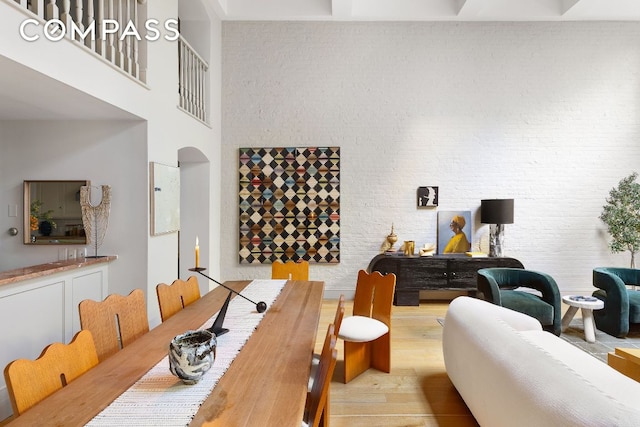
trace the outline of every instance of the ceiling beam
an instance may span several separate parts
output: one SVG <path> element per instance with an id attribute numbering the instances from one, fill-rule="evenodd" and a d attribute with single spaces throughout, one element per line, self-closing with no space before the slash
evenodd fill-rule
<path id="1" fill-rule="evenodd" d="M 565 14 L 578 3 L 581 1 L 579 0 L 560 0 L 560 9 L 561 15 Z"/>
<path id="2" fill-rule="evenodd" d="M 385 21 L 538 21 L 613 20 L 640 21 L 640 0 L 269 0 L 202 0 L 214 5 L 216 11 L 221 11 L 220 18 L 224 20 L 325 20 L 348 21 L 378 20 Z M 185 2 L 194 0 L 181 0 Z"/>
<path id="3" fill-rule="evenodd" d="M 456 16 L 478 16 L 483 8 L 481 0 L 458 0 L 458 4 L 454 5 L 457 7 L 457 11 Z"/>
<path id="4" fill-rule="evenodd" d="M 220 18 L 226 17 L 228 13 L 228 7 L 227 0 L 215 0 L 211 3 L 213 4 L 213 8 Z"/>
<path id="5" fill-rule="evenodd" d="M 351 18 L 353 15 L 353 0 L 332 0 L 332 16 L 337 19 L 341 20 Z"/>
<path id="6" fill-rule="evenodd" d="M 563 0 L 563 18 L 571 20 L 613 20 L 636 21 L 640 18 L 640 1 L 636 0 L 616 0 L 616 2 L 600 0 Z"/>

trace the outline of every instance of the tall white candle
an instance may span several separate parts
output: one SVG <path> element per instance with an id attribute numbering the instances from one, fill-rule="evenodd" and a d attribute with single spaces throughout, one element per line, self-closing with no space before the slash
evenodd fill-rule
<path id="1" fill-rule="evenodd" d="M 199 266 L 199 257 L 200 253 L 199 248 L 199 241 L 198 237 L 196 237 L 195 250 L 195 267 L 198 268 Z"/>

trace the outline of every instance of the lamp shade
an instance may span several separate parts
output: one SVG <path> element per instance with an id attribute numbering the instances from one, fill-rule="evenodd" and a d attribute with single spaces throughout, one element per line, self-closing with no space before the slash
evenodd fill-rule
<path id="1" fill-rule="evenodd" d="M 485 200 L 481 200 L 481 222 L 487 224 L 512 224 L 514 221 L 514 199 L 487 199 Z"/>

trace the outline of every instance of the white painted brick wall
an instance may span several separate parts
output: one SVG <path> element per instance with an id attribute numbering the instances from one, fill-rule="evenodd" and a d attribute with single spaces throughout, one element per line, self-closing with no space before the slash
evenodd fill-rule
<path id="1" fill-rule="evenodd" d="M 299 146 L 332 145 L 341 146 L 341 264 L 311 266 L 311 277 L 326 282 L 327 295 L 352 294 L 358 269 L 366 268 L 394 224 L 400 240 L 415 240 L 417 246 L 436 241 L 437 211 L 465 209 L 472 210 L 474 249 L 480 240 L 487 251 L 488 226 L 479 223 L 479 205 L 482 198 L 515 198 L 515 223 L 506 227 L 506 255 L 520 259 L 526 267 L 552 274 L 564 293 L 591 293 L 591 269 L 605 265 L 628 266 L 629 254 L 610 255 L 606 230 L 598 217 L 610 189 L 631 172 L 640 169 L 640 23 L 428 23 L 223 22 L 222 114 L 223 206 L 221 257 L 223 279 L 270 277 L 270 266 L 238 265 L 237 148 L 244 146 Z M 425 185 L 439 186 L 440 202 L 438 209 L 416 209 L 416 188 Z"/>

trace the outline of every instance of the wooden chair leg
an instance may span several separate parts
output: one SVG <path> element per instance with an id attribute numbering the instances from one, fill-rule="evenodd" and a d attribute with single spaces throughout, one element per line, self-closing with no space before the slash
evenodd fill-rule
<path id="1" fill-rule="evenodd" d="M 371 360 L 370 365 L 374 368 L 387 373 L 390 373 L 391 365 L 390 355 L 391 351 L 390 333 L 389 332 L 371 343 Z"/>
<path id="2" fill-rule="evenodd" d="M 320 427 L 329 427 L 330 411 L 330 395 L 329 391 L 328 391 L 325 404 L 324 407 L 321 417 L 320 423 Z"/>
<path id="3" fill-rule="evenodd" d="M 344 341 L 344 383 L 346 384 L 366 370 L 371 366 L 371 342 L 358 342 Z"/>

